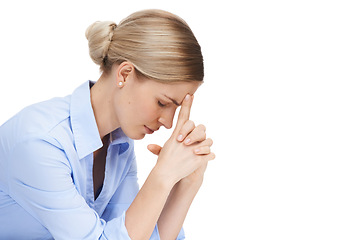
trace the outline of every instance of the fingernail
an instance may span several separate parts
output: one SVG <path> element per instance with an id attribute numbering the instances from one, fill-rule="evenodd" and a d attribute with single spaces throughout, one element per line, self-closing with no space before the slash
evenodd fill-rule
<path id="1" fill-rule="evenodd" d="M 195 153 L 199 153 L 200 151 L 200 149 L 196 149 L 195 152 Z"/>
<path id="2" fill-rule="evenodd" d="M 185 144 L 189 144 L 191 141 L 191 139 L 186 139 L 185 142 Z"/>
<path id="3" fill-rule="evenodd" d="M 189 101 L 191 96 L 188 94 L 187 94 L 185 98 L 186 101 Z"/>
<path id="4" fill-rule="evenodd" d="M 180 134 L 177 139 L 178 141 L 182 141 L 183 137 L 181 134 Z"/>

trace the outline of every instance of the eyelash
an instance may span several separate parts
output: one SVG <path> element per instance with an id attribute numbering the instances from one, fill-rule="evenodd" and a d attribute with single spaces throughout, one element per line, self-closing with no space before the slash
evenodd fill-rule
<path id="1" fill-rule="evenodd" d="M 158 105 L 161 107 L 165 107 L 167 105 L 165 104 L 164 104 L 159 101 L 158 100 Z"/>

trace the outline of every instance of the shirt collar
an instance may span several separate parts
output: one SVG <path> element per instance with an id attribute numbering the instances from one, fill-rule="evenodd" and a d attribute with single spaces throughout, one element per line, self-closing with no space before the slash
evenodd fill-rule
<path id="1" fill-rule="evenodd" d="M 91 82 L 87 81 L 78 87 L 73 93 L 71 97 L 70 110 L 70 119 L 73 132 L 74 136 L 75 146 L 79 159 L 81 159 L 93 152 L 102 147 L 102 143 L 97 126 L 91 103 L 90 94 L 90 86 Z"/>
<path id="2" fill-rule="evenodd" d="M 96 122 L 91 103 L 90 92 L 90 87 L 95 83 L 88 81 L 76 88 L 71 97 L 70 110 L 70 118 L 73 132 L 74 136 L 75 145 L 78 155 L 79 159 L 81 159 L 95 151 L 103 146 L 99 133 Z M 122 146 L 120 151 L 125 152 L 129 148 L 129 144 L 133 144 L 133 140 L 132 140 L 123 132 L 121 128 L 119 128 L 110 133 L 110 144 L 114 145 L 118 144 Z"/>
<path id="3" fill-rule="evenodd" d="M 115 130 L 110 134 L 110 145 L 118 145 L 119 147 L 119 151 L 118 153 L 119 155 L 127 151 L 132 144 L 133 146 L 133 140 L 129 138 L 129 137 L 125 135 L 121 128 L 119 128 Z"/>
<path id="4" fill-rule="evenodd" d="M 125 134 L 122 130 L 123 129 L 119 128 L 115 130 L 110 134 L 110 144 L 114 145 L 115 144 L 127 143 L 131 142 L 131 139 L 127 136 Z"/>

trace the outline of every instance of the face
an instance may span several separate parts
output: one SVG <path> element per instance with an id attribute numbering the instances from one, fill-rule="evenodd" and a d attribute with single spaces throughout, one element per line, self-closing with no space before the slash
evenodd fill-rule
<path id="1" fill-rule="evenodd" d="M 146 134 L 151 134 L 162 126 L 166 127 L 168 129 L 172 127 L 174 115 L 177 108 L 180 105 L 187 94 L 193 95 L 200 85 L 200 82 L 183 82 L 167 84 L 148 79 L 138 77 L 134 74 L 130 73 L 119 90 L 114 98 L 114 107 L 115 114 L 122 129 L 127 136 L 133 139 L 140 139 L 144 138 Z"/>

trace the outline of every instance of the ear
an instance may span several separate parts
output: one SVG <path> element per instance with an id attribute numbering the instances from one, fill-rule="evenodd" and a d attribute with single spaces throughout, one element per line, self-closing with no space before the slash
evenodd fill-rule
<path id="1" fill-rule="evenodd" d="M 128 79 L 134 74 L 135 69 L 133 65 L 129 62 L 125 61 L 126 62 L 122 62 L 117 68 L 116 73 L 116 82 L 118 85 L 119 86 L 123 86 Z"/>

